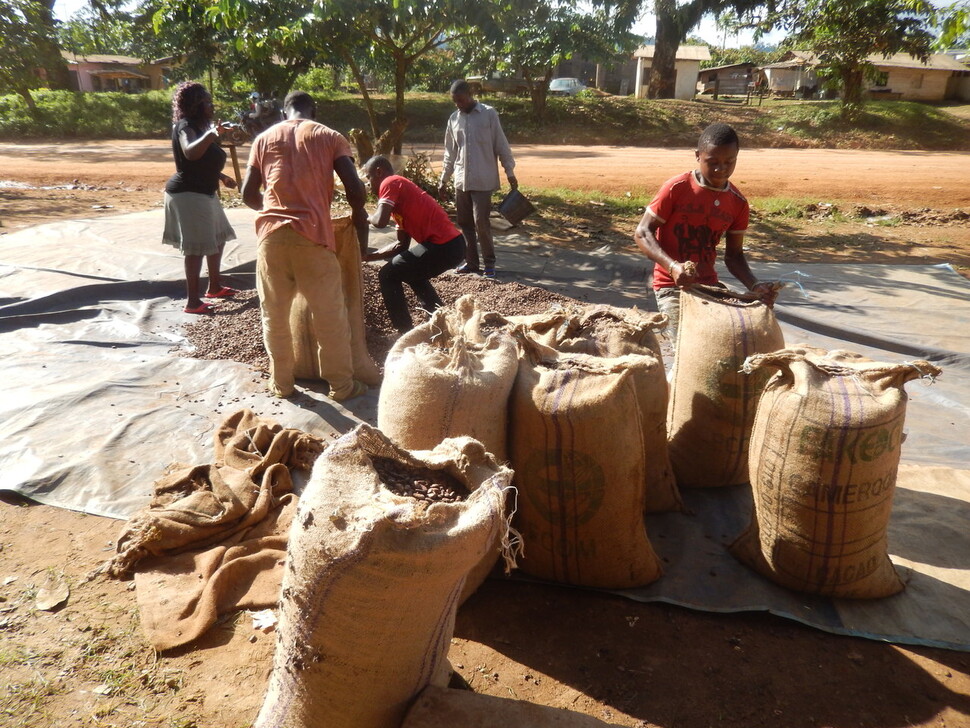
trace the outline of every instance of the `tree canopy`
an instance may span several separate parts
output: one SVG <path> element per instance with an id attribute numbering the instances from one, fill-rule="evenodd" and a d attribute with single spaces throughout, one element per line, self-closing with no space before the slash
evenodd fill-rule
<path id="1" fill-rule="evenodd" d="M 0 91 L 12 91 L 21 95 L 31 109 L 35 109 L 30 90 L 44 86 L 68 88 L 66 64 L 60 54 L 52 14 L 53 0 L 5 0 L 0 6 Z"/>

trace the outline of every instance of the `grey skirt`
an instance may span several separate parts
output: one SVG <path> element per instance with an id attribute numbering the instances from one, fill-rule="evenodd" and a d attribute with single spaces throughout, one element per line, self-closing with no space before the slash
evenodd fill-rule
<path id="1" fill-rule="evenodd" d="M 163 242 L 178 248 L 183 255 L 212 255 L 221 251 L 226 241 L 235 239 L 236 235 L 227 218 L 217 195 L 208 195 L 192 192 L 181 192 L 173 194 L 166 192 L 164 196 L 165 222 L 163 236 Z"/>

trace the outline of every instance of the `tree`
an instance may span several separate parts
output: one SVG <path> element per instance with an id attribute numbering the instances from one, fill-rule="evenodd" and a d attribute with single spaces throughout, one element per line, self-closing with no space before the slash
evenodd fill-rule
<path id="1" fill-rule="evenodd" d="M 970 0 L 962 0 L 941 8 L 934 8 L 932 23 L 939 31 L 939 35 L 936 46 L 944 49 L 952 46 L 963 47 L 970 45 Z"/>
<path id="2" fill-rule="evenodd" d="M 6 0 L 0 7 L 0 89 L 14 91 L 22 97 L 33 113 L 37 110 L 30 90 L 45 86 L 56 88 L 68 88 L 67 69 L 57 44 L 52 13 L 53 0 L 42 3 L 35 0 Z"/>
<path id="3" fill-rule="evenodd" d="M 676 53 L 679 46 L 707 13 L 720 13 L 730 8 L 738 17 L 764 4 L 762 0 L 691 0 L 679 5 L 676 0 L 654 0 L 654 10 L 656 17 L 656 39 L 647 94 L 649 98 L 674 98 Z"/>
<path id="4" fill-rule="evenodd" d="M 875 70 L 868 58 L 879 53 L 886 58 L 896 53 L 906 53 L 926 62 L 934 39 L 927 26 L 935 11 L 925 0 L 786 0 L 769 14 L 766 22 L 789 31 L 791 46 L 813 51 L 825 75 L 835 81 L 841 90 L 841 112 L 844 119 L 856 117 L 862 106 L 863 81 L 866 73 Z"/>

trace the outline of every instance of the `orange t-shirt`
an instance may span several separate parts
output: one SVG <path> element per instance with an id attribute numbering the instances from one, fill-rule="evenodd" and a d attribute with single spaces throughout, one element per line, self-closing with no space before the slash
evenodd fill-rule
<path id="1" fill-rule="evenodd" d="M 343 156 L 352 157 L 350 144 L 340 133 L 312 120 L 302 119 L 290 119 L 276 124 L 255 138 L 250 154 L 249 165 L 260 171 L 264 187 L 263 206 L 256 218 L 257 239 L 262 239 L 277 229 L 289 224 L 301 236 L 335 251 L 335 240 L 330 213 L 330 208 L 334 186 L 334 161 Z"/>

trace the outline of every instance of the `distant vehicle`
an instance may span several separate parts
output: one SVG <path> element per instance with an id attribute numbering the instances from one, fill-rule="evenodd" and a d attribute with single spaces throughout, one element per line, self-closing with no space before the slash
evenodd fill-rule
<path id="1" fill-rule="evenodd" d="M 557 96 L 574 96 L 588 87 L 578 79 L 566 77 L 554 79 L 550 82 L 548 91 L 550 95 Z"/>
<path id="2" fill-rule="evenodd" d="M 474 95 L 480 95 L 482 92 L 491 93 L 524 94 L 530 91 L 528 84 L 523 78 L 477 76 L 470 76 L 465 78 L 469 84 Z"/>

